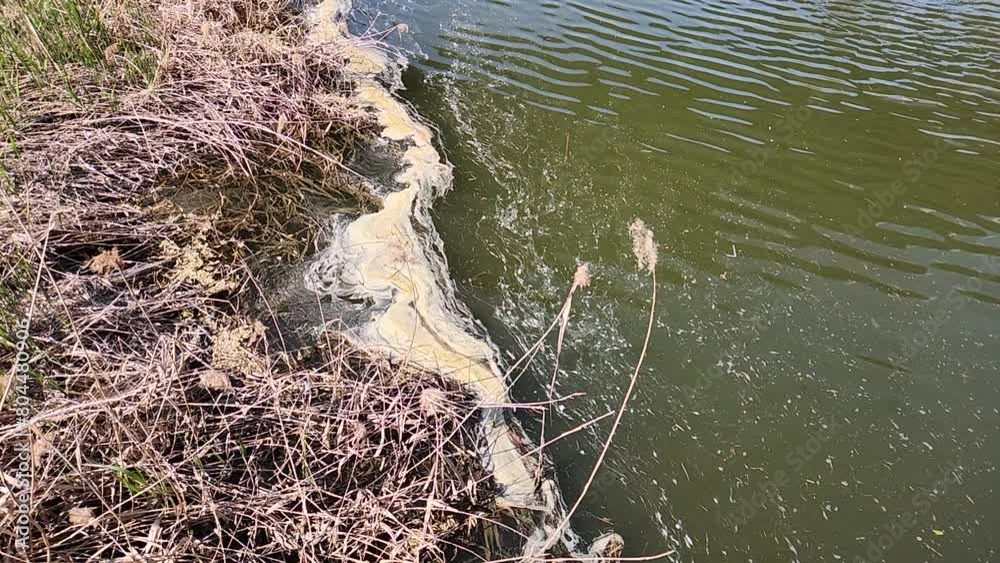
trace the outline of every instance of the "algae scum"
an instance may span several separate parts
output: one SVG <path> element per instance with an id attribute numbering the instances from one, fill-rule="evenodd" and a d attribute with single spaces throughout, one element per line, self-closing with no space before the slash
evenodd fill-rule
<path id="1" fill-rule="evenodd" d="M 451 183 L 451 167 L 443 163 L 433 145 L 431 131 L 378 81 L 394 71 L 381 53 L 359 49 L 351 58 L 357 84 L 356 95 L 362 106 L 372 108 L 382 129 L 381 137 L 401 152 L 398 171 L 391 179 L 392 186 L 375 189 L 375 195 L 381 198 L 381 210 L 354 218 L 337 217 L 327 246 L 306 271 L 305 287 L 315 293 L 365 303 L 371 310 L 362 321 L 348 329 L 365 346 L 374 346 L 425 370 L 444 373 L 476 390 L 485 402 L 501 407 L 509 403 L 505 382 L 493 357 L 494 352 L 486 341 L 470 333 L 471 324 L 455 299 L 428 213 L 433 199 L 447 190 Z M 495 463 L 497 480 L 504 488 L 503 497 L 514 506 L 539 507 L 534 478 L 508 434 L 500 412 L 492 408 L 486 416 L 492 446 L 489 458 Z M 319 4 L 314 15 L 320 23 L 316 29 L 317 41 L 331 41 L 338 35 L 351 42 L 344 19 L 351 3 L 334 0 Z M 339 29 L 328 28 L 327 22 L 337 22 Z"/>
<path id="2" fill-rule="evenodd" d="M 458 299 L 469 307 L 503 354 L 466 337 L 417 336 L 413 354 L 449 365 L 454 357 L 481 358 L 456 374 L 509 365 L 542 333 L 556 314 L 577 262 L 591 261 L 594 282 L 577 300 L 566 334 L 557 383 L 558 394 L 586 393 L 561 405 L 545 431 L 553 436 L 617 407 L 644 333 L 645 280 L 635 272 L 625 228 L 637 215 L 651 224 L 663 246 L 658 272 L 662 296 L 648 365 L 610 458 L 573 524 L 583 538 L 613 529 L 624 537 L 627 556 L 676 549 L 676 561 L 993 561 L 997 559 L 1000 368 L 1000 15 L 993 3 L 879 2 L 527 2 L 519 0 L 373 0 L 356 7 L 356 28 L 384 30 L 404 21 L 410 30 L 385 37 L 405 49 L 413 68 L 404 74 L 405 96 L 436 127 L 454 175 L 453 189 L 427 210 L 431 198 L 395 191 L 380 214 L 416 209 L 415 236 L 440 249 L 428 217 L 435 219 Z M 400 327 L 458 326 L 479 333 L 451 303 L 451 283 L 414 293 L 423 278 L 390 270 L 368 243 L 394 236 L 363 221 L 335 226 L 341 258 L 357 253 L 364 271 L 321 259 L 310 272 L 323 290 L 372 303 L 379 314 L 357 326 L 367 340 L 405 341 Z M 557 443 L 550 452 L 564 497 L 574 499 L 583 486 L 608 428 L 599 424 Z M 510 393 L 515 401 L 544 400 L 554 361 L 554 345 Z M 528 436 L 539 436 L 537 416 L 521 416 Z M 457 355 L 426 354 L 446 341 Z M 414 250 L 401 244 L 394 252 L 411 260 Z M 444 262 L 425 263 L 442 280 Z"/>
<path id="3" fill-rule="evenodd" d="M 314 25 L 311 41 L 341 43 L 347 55 L 356 104 L 372 111 L 381 130 L 382 146 L 370 152 L 368 158 L 382 160 L 389 172 L 367 183 L 380 209 L 368 213 L 335 215 L 330 221 L 322 250 L 301 268 L 302 279 L 293 279 L 284 305 L 304 312 L 298 323 L 320 328 L 328 315 L 344 323 L 345 334 L 363 348 L 379 351 L 412 367 L 442 374 L 473 391 L 483 404 L 482 421 L 488 445 L 482 456 L 499 489 L 500 507 L 528 511 L 537 522 L 523 550 L 527 553 L 556 544 L 577 550 L 577 538 L 564 527 L 565 515 L 557 485 L 547 476 L 518 424 L 508 425 L 511 408 L 507 379 L 496 361 L 496 350 L 456 296 L 430 215 L 431 203 L 451 188 L 453 168 L 442 160 L 433 144 L 432 131 L 393 94 L 402 60 L 394 60 L 374 45 L 366 45 L 350 34 L 346 20 L 352 9 L 350 1 L 330 0 L 318 4 L 311 14 Z M 600 546 L 617 536 L 602 534 Z"/>

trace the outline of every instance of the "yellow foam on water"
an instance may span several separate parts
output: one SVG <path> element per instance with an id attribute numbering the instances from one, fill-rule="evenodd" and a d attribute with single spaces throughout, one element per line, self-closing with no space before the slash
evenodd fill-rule
<path id="1" fill-rule="evenodd" d="M 376 79 L 385 69 L 384 55 L 368 53 L 349 36 L 343 21 L 351 6 L 345 0 L 326 0 L 317 5 L 312 40 L 339 42 L 351 59 L 348 68 L 352 74 L 356 101 L 374 112 L 382 129 L 381 137 L 404 146 L 398 175 L 394 177 L 400 189 L 382 195 L 382 209 L 353 219 L 319 257 L 310 275 L 325 278 L 313 281 L 310 286 L 327 288 L 335 294 L 370 299 L 376 304 L 370 317 L 356 329 L 362 345 L 379 349 L 400 360 L 450 377 L 475 391 L 489 407 L 484 412 L 484 425 L 490 444 L 489 459 L 496 481 L 505 488 L 502 501 L 507 505 L 549 510 L 538 491 L 534 458 L 521 455 L 520 440 L 505 421 L 502 410 L 509 402 L 506 382 L 495 361 L 494 352 L 488 342 L 470 333 L 471 321 L 454 297 L 444 263 L 427 234 L 418 234 L 414 224 L 431 225 L 426 212 L 433 198 L 451 185 L 451 166 L 443 162 L 433 144 L 433 133 Z"/>

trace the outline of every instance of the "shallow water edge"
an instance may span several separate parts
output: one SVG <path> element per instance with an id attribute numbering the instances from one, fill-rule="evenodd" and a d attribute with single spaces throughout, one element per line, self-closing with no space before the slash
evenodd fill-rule
<path id="1" fill-rule="evenodd" d="M 497 351 L 466 307 L 458 300 L 448 272 L 442 244 L 430 216 L 432 203 L 452 187 L 452 167 L 441 158 L 433 143 L 433 132 L 393 92 L 399 87 L 398 74 L 406 60 L 393 60 L 377 47 L 351 35 L 345 22 L 352 4 L 345 0 L 326 0 L 314 7 L 312 40 L 342 43 L 350 61 L 348 65 L 359 105 L 372 109 L 382 129 L 380 149 L 395 158 L 395 173 L 384 182 L 371 182 L 372 194 L 381 202 L 381 210 L 355 217 L 340 215 L 332 218 L 326 247 L 304 268 L 304 285 L 308 291 L 346 304 L 364 303 L 364 313 L 342 316 L 348 324 L 348 334 L 359 346 L 380 351 L 393 358 L 451 378 L 474 390 L 483 399 L 483 422 L 490 446 L 484 457 L 501 489 L 500 507 L 528 509 L 541 516 L 524 552 L 529 553 L 550 541 L 548 536 L 563 524 L 565 510 L 557 485 L 538 464 L 537 454 L 526 455 L 533 447 L 518 425 L 507 421 L 511 404 L 506 379 L 497 362 Z M 575 552 L 577 540 L 570 530 L 562 537 L 567 549 Z"/>

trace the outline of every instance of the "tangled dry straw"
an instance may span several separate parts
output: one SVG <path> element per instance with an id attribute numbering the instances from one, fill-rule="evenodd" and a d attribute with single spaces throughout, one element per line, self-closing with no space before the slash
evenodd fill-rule
<path id="1" fill-rule="evenodd" d="M 43 202 L 57 193 L 65 206 L 72 198 L 103 203 L 131 202 L 153 190 L 181 192 L 171 199 L 183 206 L 205 211 L 223 206 L 243 210 L 227 218 L 251 241 L 292 243 L 288 253 L 300 252 L 311 240 L 315 225 L 297 225 L 310 216 L 307 196 L 329 197 L 347 192 L 364 200 L 364 193 L 342 163 L 357 138 L 372 124 L 370 116 L 347 101 L 351 84 L 343 75 L 343 45 L 306 42 L 302 28 L 279 1 L 135 0 L 99 6 L 104 25 L 117 40 L 105 49 L 101 66 L 63 65 L 46 81 L 27 73 L 18 77 L 18 93 L 8 112 L 13 118 L 12 142 L 0 145 L 0 160 L 19 186 L 18 193 Z M 75 223 L 90 227 L 85 216 Z M 147 56 L 124 55 L 139 50 Z M 136 75 L 136 65 L 148 66 Z"/>
<path id="2" fill-rule="evenodd" d="M 69 82 L 21 75 L 6 142 L 0 149 L 0 503 L 0 555 L 6 561 L 434 561 L 462 551 L 493 505 L 493 486 L 480 461 L 481 440 L 472 397 L 439 379 L 355 350 L 329 333 L 310 346 L 292 351 L 247 313 L 247 302 L 259 298 L 254 265 L 305 251 L 315 226 L 301 220 L 315 201 L 329 201 L 355 186 L 341 162 L 369 125 L 370 116 L 350 104 L 337 47 L 307 43 L 284 2 L 183 0 L 145 1 L 92 6 L 116 43 L 107 46 L 101 67 L 67 64 L 57 72 Z M 32 469 L 30 543 L 26 551 L 16 546 L 17 444 L 29 442 Z M 28 361 L 17 365 L 12 326 L 29 318 Z M 19 389 L 27 389 L 31 420 L 22 424 L 11 406 Z M 126 69 L 141 59 L 144 52 L 154 61 L 147 74 Z"/>
<path id="3" fill-rule="evenodd" d="M 322 350 L 315 365 L 293 369 L 267 369 L 246 375 L 210 367 L 210 354 L 195 342 L 165 336 L 148 355 L 155 365 L 124 357 L 125 366 L 90 379 L 87 391 L 61 393 L 50 391 L 32 425 L 34 467 L 33 556 L 23 560 L 164 561 L 441 561 L 461 544 L 456 543 L 491 497 L 488 485 L 475 485 L 486 476 L 480 473 L 477 435 L 468 420 L 473 400 L 429 375 L 405 372 L 339 344 Z M 9 509 L 3 521 L 5 555 L 14 556 L 7 531 L 13 528 Z M 13 428 L 5 424 L 7 441 Z"/>

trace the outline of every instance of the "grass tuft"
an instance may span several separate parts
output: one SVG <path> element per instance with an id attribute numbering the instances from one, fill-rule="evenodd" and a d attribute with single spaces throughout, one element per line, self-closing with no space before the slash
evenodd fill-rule
<path id="1" fill-rule="evenodd" d="M 16 124 L 16 106 L 24 90 L 51 84 L 59 84 L 70 98 L 79 103 L 85 102 L 73 79 L 78 68 L 85 68 L 97 72 L 91 75 L 108 78 L 107 89 L 113 89 L 113 82 L 125 77 L 149 76 L 151 58 L 140 47 L 124 37 L 116 41 L 101 16 L 101 7 L 93 3 L 79 0 L 10 0 L 0 14 L 0 120 L 9 128 Z M 127 63 L 132 72 L 118 73 L 114 67 L 121 63 Z"/>

